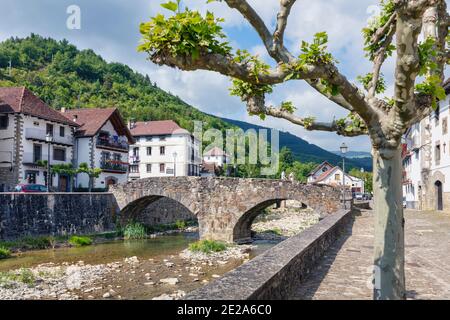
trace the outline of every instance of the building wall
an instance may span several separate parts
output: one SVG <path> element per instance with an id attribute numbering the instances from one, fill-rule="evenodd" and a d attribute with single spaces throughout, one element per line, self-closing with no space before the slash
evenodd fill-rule
<path id="1" fill-rule="evenodd" d="M 138 172 L 130 172 L 130 179 L 134 179 L 154 177 L 186 176 L 191 175 L 199 175 L 200 163 L 199 157 L 200 149 L 200 144 L 196 139 L 193 143 L 190 135 L 183 134 L 181 135 L 174 134 L 169 136 L 159 137 L 161 136 L 141 137 L 136 137 L 136 144 L 130 146 L 130 164 L 138 167 Z M 139 148 L 138 155 L 139 161 L 133 161 L 134 148 Z M 164 172 L 160 171 L 160 164 L 164 164 Z M 163 155 L 159 153 L 162 146 L 165 150 Z M 151 155 L 147 155 L 147 148 L 151 148 Z M 172 155 L 176 152 L 176 158 Z M 188 167 L 191 166 L 191 173 Z M 150 172 L 146 169 L 150 167 Z M 192 154 L 194 158 L 192 162 Z"/>
<path id="2" fill-rule="evenodd" d="M 212 156 L 204 155 L 203 160 L 206 163 L 211 164 L 213 163 L 217 165 L 218 166 L 223 167 L 224 164 L 228 163 L 227 158 L 226 156 Z"/>
<path id="3" fill-rule="evenodd" d="M 78 166 L 83 162 L 88 164 L 92 168 L 101 168 L 102 156 L 102 152 L 109 152 L 112 160 L 114 153 L 121 155 L 121 161 L 125 163 L 129 162 L 128 156 L 129 150 L 110 149 L 104 148 L 97 144 L 98 134 L 93 137 L 81 137 L 76 139 L 76 152 L 75 150 L 76 165 Z M 107 180 L 112 179 L 118 183 L 124 183 L 128 181 L 128 170 L 125 172 L 114 172 L 109 170 L 105 171 L 101 173 L 99 177 L 94 179 L 93 188 L 98 189 L 103 189 L 107 188 Z M 110 121 L 107 121 L 100 131 L 108 132 L 112 136 L 118 136 L 118 141 L 127 141 L 126 136 L 119 136 Z M 87 174 L 82 173 L 77 175 L 76 184 L 77 188 L 89 188 L 89 178 Z"/>
<path id="4" fill-rule="evenodd" d="M 7 114 L 8 120 L 8 127 L 5 129 L 0 129 L 0 192 L 5 191 L 11 190 L 18 182 L 18 164 L 16 161 L 16 149 L 15 142 L 17 138 L 16 135 L 20 135 L 20 131 L 16 133 L 16 115 L 12 114 Z"/>
<path id="5" fill-rule="evenodd" d="M 52 143 L 50 147 L 50 164 L 68 164 L 72 163 L 72 159 L 73 153 L 72 146 L 65 146 L 56 143 L 59 142 L 66 144 L 74 144 L 73 131 L 70 126 L 38 118 L 33 116 L 23 115 L 21 142 L 22 149 L 21 166 L 19 178 L 19 183 L 29 183 L 28 174 L 31 173 L 36 173 L 36 183 L 41 184 L 45 184 L 45 178 L 44 173 L 48 169 L 29 164 L 34 162 L 33 151 L 34 145 L 41 145 L 41 160 L 48 160 L 48 145 L 45 141 L 46 131 L 46 124 L 53 124 L 53 136 L 55 143 Z M 54 148 L 65 149 L 65 161 L 53 160 Z M 52 178 L 52 186 L 56 188 L 59 187 L 58 183 L 59 179 L 58 175 L 54 175 Z M 64 137 L 60 137 L 60 127 L 64 127 Z M 29 138 L 36 138 L 43 141 L 34 141 Z"/>
<path id="6" fill-rule="evenodd" d="M 404 174 L 406 178 L 403 186 L 404 200 L 407 207 L 422 210 L 437 210 L 438 195 L 436 184 L 439 181 L 442 185 L 443 210 L 450 213 L 450 126 L 449 95 L 446 100 L 439 103 L 439 109 L 435 112 L 433 112 L 419 123 L 413 125 L 408 135 L 404 137 L 409 156 L 403 160 Z"/>
<path id="7" fill-rule="evenodd" d="M 317 178 L 325 172 L 332 169 L 333 167 L 331 165 L 325 164 L 325 165 L 315 172 L 313 175 L 309 176 L 308 177 L 308 183 L 312 183 L 317 180 Z"/>

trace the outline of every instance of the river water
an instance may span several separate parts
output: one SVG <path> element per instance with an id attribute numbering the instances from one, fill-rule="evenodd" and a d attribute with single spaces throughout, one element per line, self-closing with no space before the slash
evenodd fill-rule
<path id="1" fill-rule="evenodd" d="M 198 288 L 240 265 L 244 261 L 237 259 L 231 259 L 225 264 L 201 265 L 201 271 L 193 278 L 192 273 L 192 263 L 186 261 L 179 257 L 179 253 L 188 247 L 190 243 L 198 240 L 198 233 L 180 233 L 144 240 L 114 241 L 83 247 L 72 247 L 32 251 L 15 254 L 14 257 L 0 261 L 0 272 L 24 268 L 29 268 L 50 262 L 57 265 L 65 263 L 71 264 L 81 261 L 88 265 L 106 264 L 119 261 L 123 262 L 125 258 L 136 256 L 139 260 L 139 264 L 135 266 L 124 265 L 120 272 L 109 274 L 88 286 L 92 288 L 102 288 L 97 290 L 86 290 L 86 287 L 81 288 L 77 293 L 81 299 L 101 299 L 106 289 L 112 288 L 117 291 L 122 299 L 150 299 L 163 294 L 170 294 L 177 290 L 188 292 Z M 250 255 L 250 259 L 273 247 L 277 242 L 263 241 L 256 241 Z M 160 284 L 159 280 L 164 278 L 178 278 L 180 283 L 172 287 Z M 167 268 L 167 262 L 174 263 L 173 267 Z M 155 283 L 149 286 L 150 281 Z M 150 272 L 151 277 L 147 278 Z"/>

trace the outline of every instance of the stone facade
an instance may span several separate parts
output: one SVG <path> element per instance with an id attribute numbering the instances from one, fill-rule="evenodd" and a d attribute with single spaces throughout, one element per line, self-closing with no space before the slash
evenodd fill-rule
<path id="1" fill-rule="evenodd" d="M 284 241 L 255 258 L 225 275 L 221 278 L 203 287 L 188 294 L 184 299 L 188 300 L 276 300 L 289 298 L 297 287 L 311 272 L 327 250 L 346 230 L 353 221 L 353 216 L 351 211 L 340 210 L 333 215 L 329 216 L 296 236 Z"/>
<path id="2" fill-rule="evenodd" d="M 180 203 L 196 216 L 199 222 L 200 237 L 204 239 L 211 239 L 229 242 L 242 241 L 251 238 L 251 224 L 264 208 L 284 200 L 297 200 L 307 205 L 324 216 L 333 213 L 340 208 L 340 189 L 325 185 L 304 184 L 296 182 L 264 179 L 247 179 L 192 177 L 172 177 L 170 178 L 151 178 L 138 180 L 112 187 L 111 191 L 115 197 L 122 216 L 132 219 L 145 209 L 151 203 L 164 197 L 174 200 Z"/>
<path id="3" fill-rule="evenodd" d="M 110 230 L 114 230 L 114 219 L 116 211 L 116 205 L 113 196 L 105 193 L 99 194 L 68 193 L 34 194 L 2 193 L 0 196 L 0 239 L 7 240 L 28 236 L 83 234 L 96 233 Z"/>

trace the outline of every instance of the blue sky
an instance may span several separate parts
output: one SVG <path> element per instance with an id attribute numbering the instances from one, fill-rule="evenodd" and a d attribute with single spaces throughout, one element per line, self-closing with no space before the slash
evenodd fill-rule
<path id="1" fill-rule="evenodd" d="M 124 63 L 141 73 L 148 74 L 161 88 L 177 95 L 200 110 L 219 116 L 250 122 L 291 132 L 328 150 L 336 150 L 344 140 L 355 151 L 370 151 L 370 143 L 368 137 L 344 138 L 331 133 L 307 131 L 284 120 L 269 118 L 263 122 L 256 117 L 247 116 L 244 105 L 238 98 L 229 96 L 228 89 L 230 83 L 228 79 L 220 75 L 205 71 L 187 72 L 156 66 L 147 60 L 145 54 L 135 52 L 140 38 L 138 25 L 159 12 L 171 14 L 160 6 L 161 0 L 134 0 L 130 1 L 116 0 L 2 0 L 2 19 L 0 19 L 0 41 L 13 36 L 23 37 L 33 33 L 55 38 L 59 40 L 65 38 L 82 49 L 91 48 L 108 61 L 116 61 Z M 370 71 L 371 65 L 364 57 L 362 36 L 360 31 L 377 8 L 378 0 L 318 0 L 312 1 L 298 0 L 292 11 L 286 32 L 286 43 L 294 53 L 298 53 L 301 40 L 310 41 L 316 32 L 325 31 L 329 32 L 330 44 L 329 49 L 338 60 L 340 71 L 353 81 L 359 75 Z M 346 112 L 324 98 L 302 82 L 297 81 L 277 87 L 272 95 L 268 98 L 268 102 L 276 104 L 286 100 L 292 100 L 298 107 L 297 113 L 302 116 L 315 116 L 319 120 L 330 121 L 335 117 L 345 116 Z M 236 11 L 230 9 L 223 3 L 206 4 L 206 0 L 185 0 L 185 5 L 203 11 L 207 8 L 226 20 L 224 27 L 233 47 L 247 49 L 270 62 L 257 35 Z M 270 29 L 273 29 L 279 4 L 279 0 L 249 0 L 260 14 Z M 81 30 L 70 30 L 66 28 L 67 6 L 75 4 L 81 8 Z M 390 59 L 383 70 L 388 82 L 388 90 L 386 95 L 392 94 L 392 75 L 394 71 L 394 60 Z"/>

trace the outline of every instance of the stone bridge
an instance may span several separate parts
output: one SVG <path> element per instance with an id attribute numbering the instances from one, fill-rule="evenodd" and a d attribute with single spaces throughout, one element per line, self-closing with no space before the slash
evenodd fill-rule
<path id="1" fill-rule="evenodd" d="M 306 184 L 288 181 L 261 179 L 216 178 L 206 177 L 166 177 L 164 178 L 150 178 L 138 180 L 110 187 L 110 190 L 115 197 L 122 218 L 132 219 L 153 202 L 164 197 L 172 199 L 180 203 L 192 212 L 198 218 L 200 238 L 232 242 L 245 241 L 251 237 L 251 226 L 253 221 L 265 208 L 283 200 L 298 200 L 322 215 L 331 214 L 340 208 L 340 190 L 331 186 Z"/>

